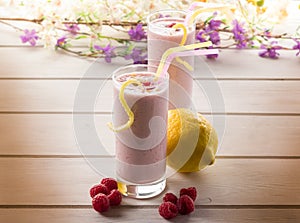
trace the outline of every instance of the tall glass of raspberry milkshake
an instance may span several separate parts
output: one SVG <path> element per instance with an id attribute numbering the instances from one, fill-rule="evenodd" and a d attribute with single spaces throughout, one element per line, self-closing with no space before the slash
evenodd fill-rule
<path id="1" fill-rule="evenodd" d="M 120 92 L 123 84 L 127 81 L 132 79 L 137 81 L 141 84 L 131 83 L 123 91 L 124 98 L 134 117 L 132 124 L 124 129 L 116 131 L 116 172 L 121 192 L 125 195 L 137 198 L 149 198 L 157 195 L 164 190 L 166 183 L 165 177 L 166 167 L 166 144 L 168 104 L 168 88 L 169 83 L 168 74 L 157 77 L 152 71 L 156 69 L 146 65 L 130 65 L 117 69 L 113 74 L 114 101 L 113 112 L 113 126 L 121 126 L 129 120 L 129 116 L 125 109 L 120 98 Z"/>
<path id="2" fill-rule="evenodd" d="M 195 43 L 195 24 L 189 25 L 184 24 L 185 17 L 187 16 L 187 12 L 178 10 L 162 10 L 150 14 L 147 19 L 148 27 L 148 31 L 147 35 L 148 41 L 148 63 L 151 65 L 158 65 L 164 52 L 168 49 L 174 47 L 179 46 L 184 37 L 184 33 L 183 29 L 177 28 L 173 28 L 174 25 L 180 23 L 185 25 L 187 33 L 186 40 L 184 45 L 192 44 Z M 170 76 L 169 93 L 169 109 L 177 107 L 191 108 L 191 100 L 193 84 L 193 70 L 189 69 L 181 63 L 174 59 L 168 70 Z M 190 69 L 194 67 L 194 56 L 182 58 L 181 59 L 190 65 Z"/>

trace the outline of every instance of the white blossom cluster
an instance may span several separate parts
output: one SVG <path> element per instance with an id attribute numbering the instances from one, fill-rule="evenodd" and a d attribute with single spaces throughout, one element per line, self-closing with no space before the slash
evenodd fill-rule
<path id="1" fill-rule="evenodd" d="M 5 11 L 11 15 L 37 19 L 50 19 L 54 21 L 75 20 L 82 16 L 94 21 L 106 19 L 114 21 L 131 21 L 144 20 L 150 11 L 158 10 L 167 8 L 178 9 L 187 9 L 192 2 L 218 3 L 223 4 L 229 4 L 237 9 L 233 12 L 238 16 L 244 16 L 242 11 L 244 10 L 249 18 L 258 15 L 256 4 L 264 3 L 264 5 L 262 14 L 264 14 L 264 18 L 279 20 L 285 16 L 286 10 L 290 0 L 149 0 L 145 1 L 137 0 L 0 0 L 0 7 L 7 7 Z M 239 7 L 242 6 L 243 10 Z"/>

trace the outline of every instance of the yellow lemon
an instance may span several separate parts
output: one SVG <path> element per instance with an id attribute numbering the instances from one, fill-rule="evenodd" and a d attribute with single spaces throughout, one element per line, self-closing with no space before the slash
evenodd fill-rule
<path id="1" fill-rule="evenodd" d="M 188 109 L 181 108 L 168 111 L 168 117 L 167 160 L 167 164 L 179 172 L 193 172 L 198 171 L 209 165 L 214 163 L 218 145 L 218 139 L 216 131 L 205 117 Z"/>

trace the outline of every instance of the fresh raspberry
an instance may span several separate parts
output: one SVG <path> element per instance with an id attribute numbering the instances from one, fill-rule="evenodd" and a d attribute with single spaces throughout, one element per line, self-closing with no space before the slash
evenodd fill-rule
<path id="1" fill-rule="evenodd" d="M 163 202 L 159 207 L 159 213 L 162 217 L 166 219 L 170 219 L 176 217 L 178 214 L 178 209 L 176 205 L 171 202 L 167 201 L 168 202 Z"/>
<path id="2" fill-rule="evenodd" d="M 105 195 L 109 194 L 108 188 L 105 185 L 101 184 L 96 184 L 98 185 L 94 185 L 90 190 L 90 195 L 92 199 L 95 195 L 96 195 L 100 193 L 105 194 Z"/>
<path id="3" fill-rule="evenodd" d="M 109 202 L 111 206 L 116 206 L 120 204 L 122 200 L 122 194 L 117 189 L 113 189 L 108 196 Z"/>
<path id="4" fill-rule="evenodd" d="M 180 191 L 180 196 L 185 195 L 187 195 L 191 197 L 193 201 L 195 201 L 197 196 L 197 191 L 195 187 L 191 187 L 187 188 L 182 188 Z"/>
<path id="5" fill-rule="evenodd" d="M 108 210 L 110 206 L 109 204 L 109 200 L 107 196 L 107 195 L 100 193 L 95 196 L 94 197 L 92 201 L 93 208 L 97 211 L 101 213 L 102 212 L 104 212 Z"/>
<path id="6" fill-rule="evenodd" d="M 192 199 L 192 198 L 187 195 L 183 195 L 178 199 L 177 204 L 177 205 L 179 213 L 185 215 L 190 213 L 194 211 L 194 203 Z"/>
<path id="7" fill-rule="evenodd" d="M 177 204 L 177 200 L 178 200 L 177 196 L 172 193 L 166 193 L 163 198 L 164 203 L 165 202 L 169 202 L 168 201 L 174 204 Z"/>
<path id="8" fill-rule="evenodd" d="M 104 178 L 101 180 L 101 184 L 103 184 L 108 188 L 109 192 L 113 190 L 114 189 L 118 189 L 118 185 L 116 180 L 112 178 Z"/>
<path id="9" fill-rule="evenodd" d="M 177 24 L 174 22 L 165 26 L 168 28 L 171 28 L 175 25 Z"/>

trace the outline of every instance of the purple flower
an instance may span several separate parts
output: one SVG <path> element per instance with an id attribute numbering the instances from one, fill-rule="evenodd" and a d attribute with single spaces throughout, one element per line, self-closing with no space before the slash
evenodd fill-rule
<path id="1" fill-rule="evenodd" d="M 213 54 L 209 55 L 206 55 L 207 59 L 216 59 L 218 56 L 218 54 Z M 213 49 L 213 46 L 209 46 L 211 47 L 208 47 L 208 49 Z"/>
<path id="2" fill-rule="evenodd" d="M 64 36 L 58 39 L 57 40 L 56 46 L 64 46 L 62 45 L 66 44 L 66 37 Z"/>
<path id="3" fill-rule="evenodd" d="M 217 31 L 213 31 L 209 33 L 210 40 L 213 44 L 218 45 L 220 42 L 220 37 L 218 32 Z"/>
<path id="4" fill-rule="evenodd" d="M 201 30 L 201 32 L 200 30 L 196 36 L 196 39 L 200 41 L 201 42 L 206 42 L 207 41 L 206 36 L 206 32 L 203 30 Z"/>
<path id="5" fill-rule="evenodd" d="M 263 35 L 267 37 L 267 38 L 271 38 L 272 36 L 270 30 L 266 29 L 265 29 L 263 33 Z"/>
<path id="6" fill-rule="evenodd" d="M 297 57 L 300 53 L 300 41 L 295 39 L 294 40 L 296 43 L 297 44 L 293 46 L 294 51 L 295 50 L 299 50 L 298 51 L 296 54 Z"/>
<path id="7" fill-rule="evenodd" d="M 37 41 L 39 37 L 37 35 L 35 30 L 33 29 L 30 31 L 27 29 L 24 30 L 24 35 L 21 35 L 20 37 L 22 41 L 22 43 L 24 43 L 28 42 L 32 45 L 30 46 L 35 46 L 36 44 L 36 39 Z"/>
<path id="8" fill-rule="evenodd" d="M 205 42 L 209 40 L 215 45 L 219 45 L 221 41 L 218 30 L 220 27 L 222 23 L 222 21 L 220 20 L 211 19 L 206 25 L 203 30 L 199 31 L 197 35 L 196 34 L 196 39 L 200 41 L 201 42 Z M 216 59 L 218 56 L 218 54 L 213 54 L 211 55 L 207 55 L 205 56 L 209 59 Z M 206 49 L 212 49 L 215 47 L 211 46 Z M 213 18 L 218 14 L 216 13 L 214 13 Z"/>
<path id="9" fill-rule="evenodd" d="M 240 23 L 236 20 L 233 20 L 233 27 L 232 32 L 234 36 L 234 38 L 237 43 L 237 48 L 242 49 L 247 47 L 247 41 L 246 32 L 244 28 L 243 29 L 242 24 L 238 24 Z"/>
<path id="10" fill-rule="evenodd" d="M 209 40 L 215 45 L 221 44 L 220 43 L 220 38 L 219 34 L 217 30 L 218 30 L 222 23 L 222 21 L 218 20 L 211 19 L 207 24 L 205 28 L 203 30 L 199 31 L 197 35 L 196 34 L 196 39 L 197 39 L 201 42 L 205 42 L 208 40 Z"/>
<path id="11" fill-rule="evenodd" d="M 106 45 L 108 46 L 103 47 L 96 45 L 94 45 L 94 49 L 100 51 L 102 51 L 103 52 L 105 56 L 105 60 L 107 63 L 111 63 L 111 58 L 115 56 L 116 56 L 114 52 L 113 51 L 116 47 L 111 46 L 111 44 Z"/>
<path id="12" fill-rule="evenodd" d="M 79 30 L 80 30 L 79 26 L 76 24 L 65 24 L 65 26 L 69 32 L 73 35 L 76 35 Z"/>
<path id="13" fill-rule="evenodd" d="M 131 53 L 132 54 L 128 54 L 124 57 L 127 61 L 128 60 L 132 59 L 134 62 L 134 64 L 138 64 L 145 63 L 145 59 L 147 58 L 147 55 L 142 55 L 143 51 L 140 49 L 138 49 L 134 48 Z"/>
<path id="14" fill-rule="evenodd" d="M 220 25 L 221 27 L 222 21 L 220 20 L 216 20 L 212 19 L 208 24 L 210 30 L 215 30 L 219 29 Z"/>
<path id="15" fill-rule="evenodd" d="M 276 41 L 272 41 L 270 46 L 263 45 L 262 43 L 261 48 L 261 49 L 265 49 L 263 51 L 259 52 L 259 56 L 267 58 L 276 59 L 277 59 L 279 55 L 280 54 L 276 51 L 282 48 L 281 46 L 275 45 L 273 45 L 278 43 Z"/>
<path id="16" fill-rule="evenodd" d="M 220 20 L 211 19 L 208 24 L 208 27 L 205 28 L 205 30 L 209 36 L 209 40 L 214 44 L 216 45 L 220 44 L 220 37 L 218 31 L 218 30 L 220 27 L 222 23 L 222 21 Z M 215 17 L 218 14 L 214 14 Z"/>
<path id="17" fill-rule="evenodd" d="M 140 22 L 135 28 L 135 30 L 132 26 L 131 28 L 128 32 L 128 36 L 129 35 L 131 40 L 134 40 L 139 41 L 143 39 L 144 39 L 148 38 L 146 37 L 146 33 L 143 28 L 143 26 Z"/>

